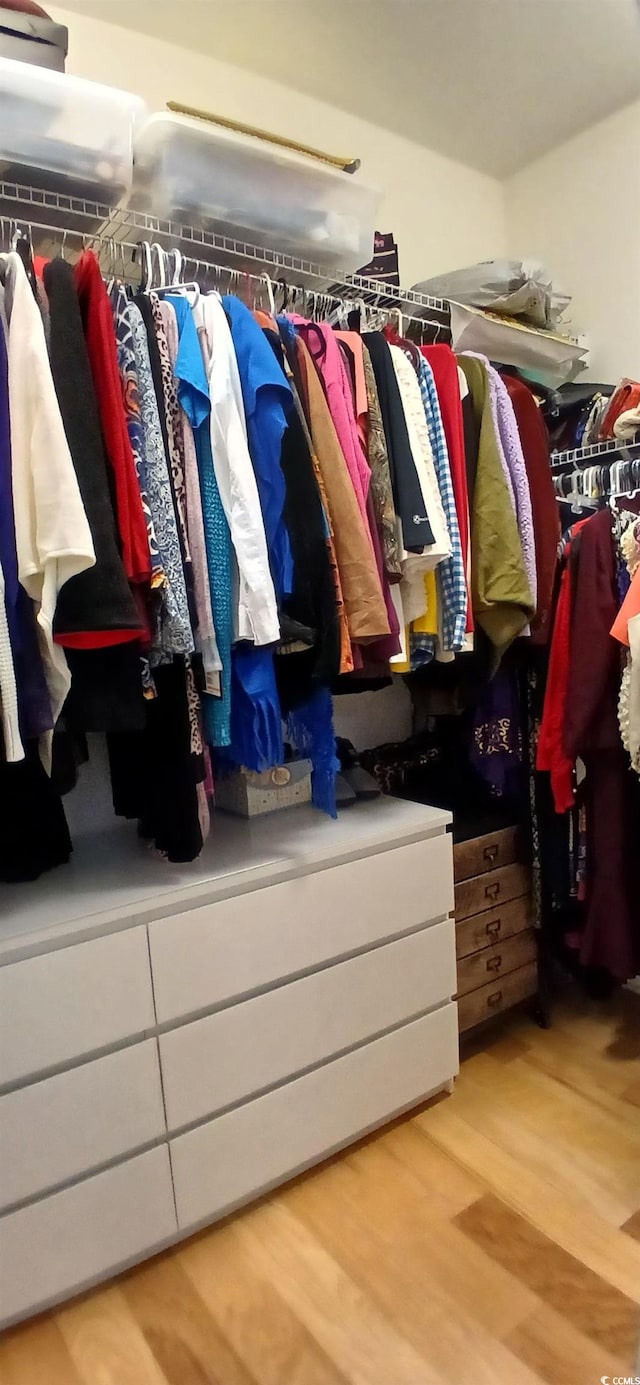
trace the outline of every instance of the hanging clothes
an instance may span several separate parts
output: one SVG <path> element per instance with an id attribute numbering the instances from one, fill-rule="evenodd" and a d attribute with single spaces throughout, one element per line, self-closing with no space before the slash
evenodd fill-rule
<path id="1" fill-rule="evenodd" d="M 640 830 L 640 782 L 631 770 L 619 737 L 617 705 L 620 676 L 619 648 L 610 633 L 619 604 L 610 511 L 600 511 L 583 526 L 572 572 L 573 595 L 571 618 L 571 656 L 564 735 L 565 752 L 574 762 L 579 756 L 587 767 L 583 792 L 588 824 L 586 917 L 580 952 L 582 964 L 605 967 L 614 977 L 624 981 L 640 971 L 640 917 L 638 909 L 639 873 L 637 843 Z"/>
<path id="2" fill-rule="evenodd" d="M 4 329 L 0 325 L 0 561 L 3 571 L 5 589 L 4 601 L 11 652 L 17 688 L 19 725 L 24 739 L 38 739 L 53 728 L 52 712 L 38 642 L 34 606 L 18 579 L 18 564 L 13 496 L 9 398 L 8 365 Z"/>
<path id="3" fill-rule="evenodd" d="M 535 612 L 526 572 L 514 507 L 506 481 L 492 414 L 487 372 L 481 362 L 462 356 L 460 363 L 468 383 L 478 430 L 478 458 L 471 512 L 472 594 L 475 622 L 483 628 L 494 649 L 494 662 L 499 662 L 504 651 L 523 630 Z"/>
<path id="4" fill-rule="evenodd" d="M 446 438 L 434 376 L 427 360 L 420 362 L 418 377 L 428 429 L 435 470 L 452 552 L 439 563 L 437 571 L 442 610 L 442 647 L 444 651 L 458 652 L 463 648 L 467 623 L 467 585 L 462 546 Z"/>
<path id="5" fill-rule="evenodd" d="M 97 560 L 89 570 L 71 579 L 59 596 L 54 620 L 54 639 L 65 648 L 72 678 L 67 705 L 67 715 L 76 729 L 98 731 L 138 728 L 143 722 L 140 640 L 147 638 L 147 630 L 131 591 L 121 558 L 99 419 L 73 271 L 63 259 L 57 259 L 45 266 L 45 284 L 50 307 L 51 335 L 51 368 L 84 508 L 90 525 Z"/>
<path id="6" fill-rule="evenodd" d="M 510 397 L 520 438 L 529 487 L 535 550 L 537 599 L 535 614 L 531 623 L 531 639 L 536 644 L 543 644 L 549 640 L 553 591 L 557 560 L 557 548 L 560 537 L 560 522 L 551 473 L 549 439 L 545 421 L 531 391 L 525 383 L 509 375 L 505 375 L 504 382 Z"/>
<path id="7" fill-rule="evenodd" d="M 209 390 L 196 329 L 189 303 L 182 297 L 171 296 L 161 304 L 170 355 L 177 384 L 180 404 L 184 462 L 187 525 L 194 577 L 194 594 L 197 618 L 195 645 L 201 656 L 209 691 L 219 692 L 219 675 L 222 666 L 216 640 L 213 619 L 199 476 L 194 433 L 209 418 L 210 410 Z"/>
<path id="8" fill-rule="evenodd" d="M 382 334 L 374 332 L 363 333 L 363 339 L 370 355 L 375 377 L 386 440 L 396 513 L 401 524 L 402 542 L 407 551 L 421 553 L 426 545 L 434 543 L 434 536 L 428 514 L 424 514 L 424 500 L 409 439 L 405 414 L 389 346 Z"/>
<path id="9" fill-rule="evenodd" d="M 124 570 L 130 582 L 144 586 L 150 582 L 151 568 L 147 530 L 122 399 L 112 307 L 96 258 L 92 251 L 84 251 L 75 267 L 74 274 L 91 372 L 107 459 L 113 479 L 117 524 Z"/>
<path id="10" fill-rule="evenodd" d="M 52 720 L 55 725 L 72 682 L 64 653 L 52 636 L 58 600 L 67 582 L 95 565 L 96 555 L 57 400 L 48 357 L 42 321 L 20 257 L 14 252 L 3 258 L 8 335 L 7 342 L 13 497 L 19 581 L 36 607 L 42 657 L 51 706 Z"/>
<path id="11" fill-rule="evenodd" d="M 279 601 L 292 593 L 293 565 L 289 540 L 284 518 L 285 484 L 280 461 L 282 442 L 287 423 L 287 412 L 292 406 L 291 392 L 286 378 L 249 309 L 237 298 L 227 296 L 222 302 L 231 324 L 231 336 L 237 374 L 241 387 L 249 449 L 257 484 L 274 585 Z"/>
<path id="12" fill-rule="evenodd" d="M 142 432 L 141 444 L 144 460 L 149 508 L 159 550 L 163 580 L 159 593 L 159 607 L 155 617 L 150 653 L 151 665 L 170 662 L 174 656 L 190 653 L 194 646 L 176 514 L 156 395 L 153 382 L 147 332 L 138 305 L 130 301 L 124 310 L 124 321 L 131 335 L 131 346 L 137 374 L 139 407 Z"/>
<path id="13" fill-rule="evenodd" d="M 400 551 L 386 438 L 373 368 L 369 351 L 363 343 L 363 362 L 367 404 L 367 452 L 371 473 L 371 488 L 377 524 L 381 539 L 386 571 L 390 581 L 399 581 L 402 574 Z"/>
<path id="14" fill-rule="evenodd" d="M 442 344 L 421 347 L 421 352 L 431 369 L 437 393 L 446 442 L 453 488 L 464 567 L 467 578 L 467 632 L 473 633 L 473 617 L 469 586 L 470 566 L 470 523 L 463 412 L 458 368 L 456 358 L 450 346 Z"/>
<path id="15" fill-rule="evenodd" d="M 325 489 L 335 541 L 337 559 L 351 639 L 354 644 L 371 642 L 389 633 L 389 623 L 377 571 L 369 530 L 365 526 L 349 476 L 329 407 L 318 376 L 304 341 L 300 337 L 297 342 L 297 355 L 308 422 Z"/>

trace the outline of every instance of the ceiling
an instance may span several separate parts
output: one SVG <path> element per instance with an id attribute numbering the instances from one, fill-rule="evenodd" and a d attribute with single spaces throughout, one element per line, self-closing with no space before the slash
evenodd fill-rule
<path id="1" fill-rule="evenodd" d="M 640 8 L 637 0 L 62 0 L 64 7 L 164 39 L 273 78 L 502 179 L 600 119 L 640 97 Z"/>

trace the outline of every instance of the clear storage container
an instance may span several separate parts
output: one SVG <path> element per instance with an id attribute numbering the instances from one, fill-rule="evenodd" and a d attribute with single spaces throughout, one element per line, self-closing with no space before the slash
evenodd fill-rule
<path id="1" fill-rule="evenodd" d="M 146 105 L 139 97 L 79 78 L 0 57 L 0 177 L 5 180 L 111 204 L 129 196 L 132 180 L 134 127 L 147 115 Z"/>
<path id="2" fill-rule="evenodd" d="M 312 158 L 200 120 L 165 113 L 152 115 L 137 132 L 134 153 L 134 207 L 157 215 L 286 251 L 324 265 L 353 271 L 370 259 L 380 192 L 360 181 L 359 174 L 350 175 Z"/>

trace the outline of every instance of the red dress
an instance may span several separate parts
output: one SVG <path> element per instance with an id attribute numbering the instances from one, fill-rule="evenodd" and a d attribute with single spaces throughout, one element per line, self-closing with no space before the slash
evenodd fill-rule
<path id="1" fill-rule="evenodd" d="M 85 337 L 98 404 L 107 457 L 113 474 L 116 518 L 120 539 L 123 563 L 127 577 L 132 584 L 145 586 L 150 583 L 151 567 L 146 523 L 127 426 L 117 354 L 117 345 L 111 305 L 96 257 L 91 251 L 85 251 L 75 267 L 75 276 L 83 322 Z"/>

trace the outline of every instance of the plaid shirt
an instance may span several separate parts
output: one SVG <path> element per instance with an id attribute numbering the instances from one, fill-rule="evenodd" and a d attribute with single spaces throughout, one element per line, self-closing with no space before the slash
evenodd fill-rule
<path id="1" fill-rule="evenodd" d="M 439 488 L 452 548 L 451 556 L 440 562 L 436 569 L 440 603 L 441 648 L 443 652 L 460 651 L 464 645 L 467 613 L 467 588 L 464 563 L 447 446 L 437 391 L 432 370 L 427 361 L 422 357 L 419 370 L 419 381 Z M 412 664 L 428 662 L 435 652 L 433 636 L 411 636 Z"/>

